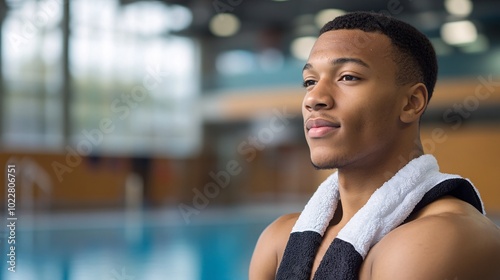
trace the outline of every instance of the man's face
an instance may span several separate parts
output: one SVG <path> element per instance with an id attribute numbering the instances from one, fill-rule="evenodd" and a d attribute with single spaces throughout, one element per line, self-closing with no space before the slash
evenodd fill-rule
<path id="1" fill-rule="evenodd" d="M 375 164 L 390 155 L 391 149 L 397 142 L 402 129 L 398 114 L 404 106 L 400 87 L 395 84 L 396 66 L 391 56 L 392 46 L 389 38 L 383 34 L 356 30 L 336 30 L 323 33 L 315 43 L 303 72 L 304 85 L 306 89 L 302 107 L 305 134 L 310 150 L 312 163 L 319 168 L 337 168 Z"/>

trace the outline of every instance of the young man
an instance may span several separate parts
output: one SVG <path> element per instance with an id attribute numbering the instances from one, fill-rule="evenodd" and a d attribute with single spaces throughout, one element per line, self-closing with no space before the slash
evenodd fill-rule
<path id="1" fill-rule="evenodd" d="M 302 212 L 282 216 L 266 228 L 259 239 L 252 258 L 249 275 L 251 280 L 278 279 L 440 279 L 500 279 L 500 229 L 483 215 L 482 203 L 476 190 L 469 181 L 455 175 L 440 173 L 432 155 L 424 155 L 419 134 L 419 120 L 432 96 L 437 74 L 437 65 L 435 53 L 428 39 L 416 29 L 401 21 L 378 14 L 358 12 L 338 17 L 323 27 L 303 70 L 305 93 L 302 109 L 305 135 L 309 146 L 313 165 L 319 169 L 338 169 L 318 189 Z M 407 160 L 401 164 L 401 157 Z"/>

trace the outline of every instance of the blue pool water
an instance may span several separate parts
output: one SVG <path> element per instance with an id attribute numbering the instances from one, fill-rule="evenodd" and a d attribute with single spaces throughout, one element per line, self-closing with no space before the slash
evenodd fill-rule
<path id="1" fill-rule="evenodd" d="M 129 215 L 125 213 L 87 214 L 78 214 L 58 216 L 48 216 L 34 219 L 20 215 L 16 232 L 16 273 L 8 272 L 7 255 L 8 249 L 5 245 L 5 233 L 2 239 L 2 260 L 0 278 L 8 280 L 86 280 L 90 279 L 117 280 L 153 280 L 157 279 L 192 280 L 224 280 L 247 279 L 249 262 L 256 242 L 263 229 L 277 217 L 278 213 L 250 215 L 241 210 L 222 209 L 208 215 L 196 217 L 188 225 L 181 219 L 171 218 L 173 213 L 147 213 Z"/>
<path id="2" fill-rule="evenodd" d="M 8 272 L 6 237 L 7 231 L 2 229 L 1 244 L 0 279 L 11 280 L 155 280 L 159 279 L 184 280 L 248 280 L 248 267 L 255 243 L 263 229 L 279 215 L 300 210 L 303 203 L 289 207 L 268 208 L 260 207 L 206 211 L 197 216 L 193 216 L 190 223 L 186 224 L 175 211 L 167 211 L 144 213 L 103 213 L 87 214 L 39 215 L 32 219 L 30 215 L 18 215 L 16 231 L 16 273 Z M 500 225 L 500 219 L 494 219 L 496 223 Z"/>

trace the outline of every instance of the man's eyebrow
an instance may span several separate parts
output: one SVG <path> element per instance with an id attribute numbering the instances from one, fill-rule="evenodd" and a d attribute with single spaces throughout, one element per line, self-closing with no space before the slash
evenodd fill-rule
<path id="1" fill-rule="evenodd" d="M 332 59 L 330 63 L 335 66 L 348 63 L 354 63 L 362 66 L 368 68 L 370 68 L 368 64 L 362 60 L 357 58 L 345 57 L 340 58 Z M 304 66 L 302 71 L 308 70 L 312 68 L 313 68 L 312 64 L 308 63 L 307 62 Z"/>
<path id="2" fill-rule="evenodd" d="M 357 58 L 343 57 L 341 58 L 334 59 L 330 62 L 334 65 L 336 65 L 348 63 L 354 63 L 363 66 L 367 68 L 370 68 L 368 64 L 362 60 Z"/>

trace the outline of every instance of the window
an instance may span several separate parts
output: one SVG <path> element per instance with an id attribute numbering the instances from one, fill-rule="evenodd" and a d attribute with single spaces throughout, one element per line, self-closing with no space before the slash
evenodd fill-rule
<path id="1" fill-rule="evenodd" d="M 130 154 L 159 154 L 182 157 L 197 151 L 201 141 L 201 117 L 196 106 L 200 90 L 198 47 L 193 39 L 171 35 L 171 32 L 187 27 L 192 19 L 188 8 L 146 1 L 120 6 L 117 0 L 71 0 L 70 25 L 69 57 L 72 95 L 69 106 L 71 114 L 71 133 L 70 146 L 82 155 L 105 153 Z M 67 105 L 61 103 L 61 55 L 62 37 L 60 26 L 63 11 L 62 0 L 26 1 L 10 11 L 3 28 L 4 49 L 3 54 L 7 93 L 4 98 L 6 106 L 3 141 L 9 146 L 65 149 L 62 133 L 62 106 Z M 36 28 L 29 40 L 20 40 L 16 49 L 12 40 L 6 39 L 11 34 L 22 34 L 31 18 Z M 44 11 L 51 20 L 36 21 Z"/>

